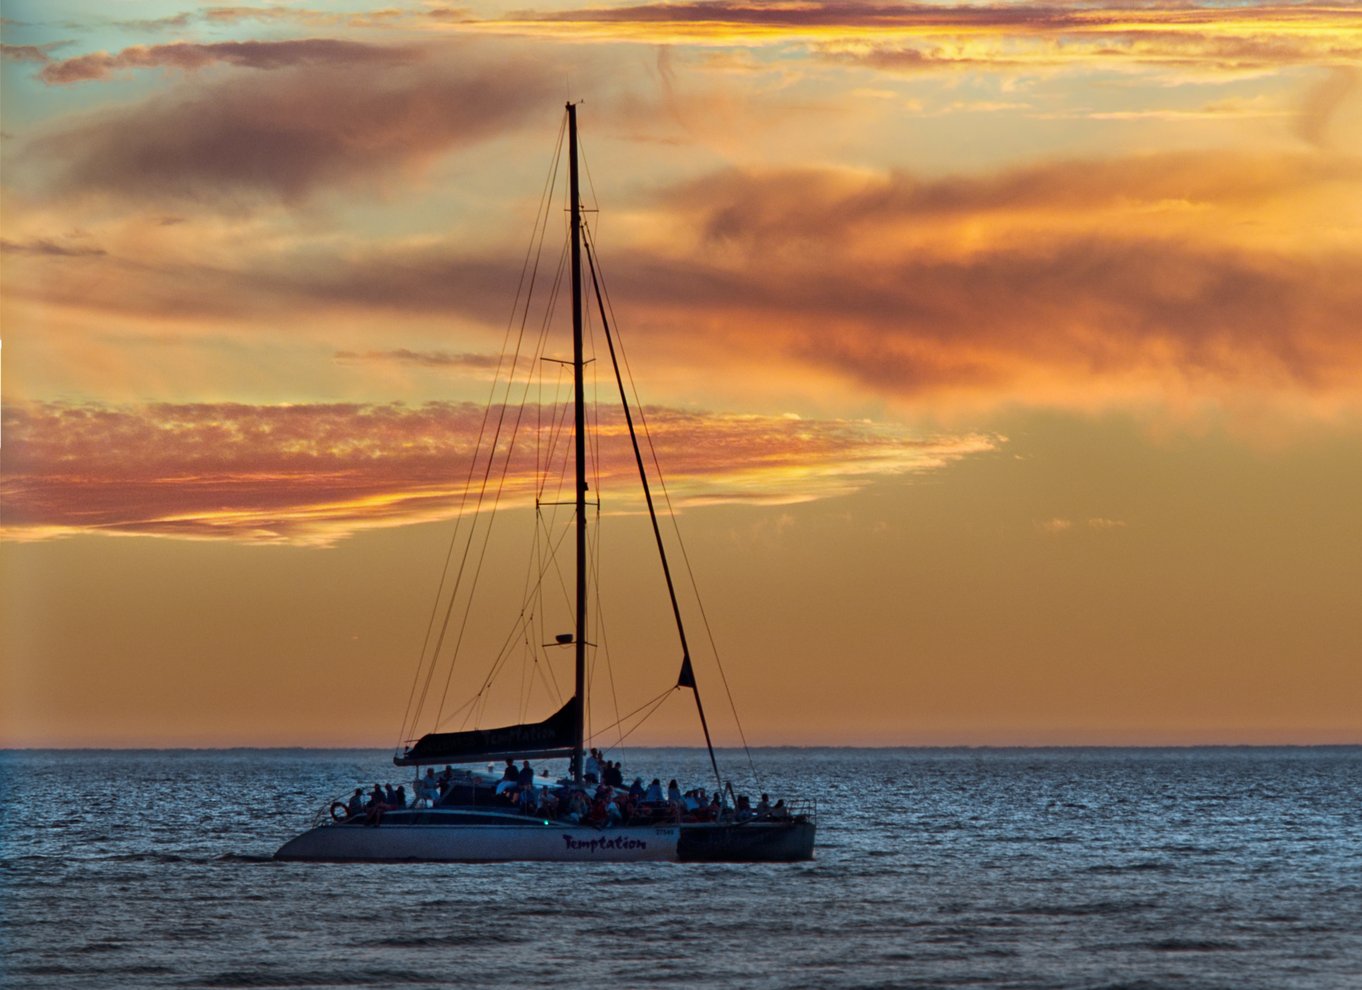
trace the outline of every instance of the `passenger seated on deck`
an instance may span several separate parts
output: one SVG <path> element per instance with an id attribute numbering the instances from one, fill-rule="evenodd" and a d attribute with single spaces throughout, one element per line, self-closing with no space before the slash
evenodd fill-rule
<path id="1" fill-rule="evenodd" d="M 667 793 L 667 799 L 669 803 L 681 804 L 682 800 L 682 795 L 679 788 L 678 782 L 673 778 L 669 783 Z"/>
<path id="2" fill-rule="evenodd" d="M 585 760 L 583 770 L 583 781 L 594 784 L 599 782 L 601 769 L 598 752 L 597 748 L 591 748 L 589 754 Z"/>
<path id="3" fill-rule="evenodd" d="M 545 788 L 540 790 L 538 809 L 538 813 L 541 817 L 552 820 L 557 818 L 560 808 L 560 802 L 558 796 Z"/>
<path id="4" fill-rule="evenodd" d="M 713 820 L 716 816 L 717 812 L 717 807 L 706 800 L 704 796 L 704 792 L 702 790 L 698 792 L 699 798 L 696 809 L 689 816 L 691 820 L 698 822 L 704 822 Z"/>
<path id="5" fill-rule="evenodd" d="M 386 807 L 386 794 L 377 782 L 369 796 L 368 805 L 369 809 L 378 808 Z"/>
<path id="6" fill-rule="evenodd" d="M 754 814 L 759 818 L 768 818 L 772 811 L 768 794 L 762 793 Z"/>
<path id="7" fill-rule="evenodd" d="M 783 820 L 791 818 L 790 813 L 783 799 L 779 799 L 771 810 L 771 818 L 777 820 Z"/>
<path id="8" fill-rule="evenodd" d="M 750 801 L 745 794 L 737 796 L 736 816 L 739 821 L 751 820 L 756 816 L 750 805 Z"/>
<path id="9" fill-rule="evenodd" d="M 636 801 L 644 796 L 645 790 L 642 783 L 641 777 L 636 777 L 630 786 L 628 793 Z"/>
<path id="10" fill-rule="evenodd" d="M 536 786 L 531 789 L 528 802 L 523 805 L 522 810 L 525 814 L 542 817 L 544 813 L 545 797 L 546 788 Z"/>
<path id="11" fill-rule="evenodd" d="M 517 782 L 522 788 L 533 785 L 535 773 L 526 759 L 517 774 Z"/>
<path id="12" fill-rule="evenodd" d="M 644 803 L 649 804 L 661 804 L 664 800 L 660 779 L 655 778 L 648 787 L 644 795 Z"/>
<path id="13" fill-rule="evenodd" d="M 590 810 L 590 804 L 584 792 L 579 789 L 573 791 L 567 805 L 565 818 L 573 824 L 582 822 Z"/>
<path id="14" fill-rule="evenodd" d="M 390 807 L 395 807 L 397 803 L 396 793 L 394 787 L 390 783 L 384 785 L 384 803 Z"/>
<path id="15" fill-rule="evenodd" d="M 519 772 L 515 766 L 513 758 L 506 758 L 506 766 L 503 772 L 503 781 L 518 782 Z"/>
<path id="16" fill-rule="evenodd" d="M 356 788 L 354 793 L 347 805 L 347 813 L 351 816 L 358 816 L 364 812 L 364 794 L 362 788 Z"/>
<path id="17" fill-rule="evenodd" d="M 407 800 L 404 785 L 398 785 L 394 793 L 393 802 L 394 807 L 401 809 L 407 808 Z"/>
<path id="18" fill-rule="evenodd" d="M 612 787 L 623 788 L 622 767 L 621 763 L 617 761 L 612 763 L 607 761 L 604 773 L 604 782 Z"/>

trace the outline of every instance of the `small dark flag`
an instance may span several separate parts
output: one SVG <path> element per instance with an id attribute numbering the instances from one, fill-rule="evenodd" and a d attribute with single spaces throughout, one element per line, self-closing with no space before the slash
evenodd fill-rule
<path id="1" fill-rule="evenodd" d="M 678 678 L 677 687 L 688 687 L 694 690 L 697 689 L 696 683 L 690 658 L 686 656 L 683 661 L 680 673 Z"/>

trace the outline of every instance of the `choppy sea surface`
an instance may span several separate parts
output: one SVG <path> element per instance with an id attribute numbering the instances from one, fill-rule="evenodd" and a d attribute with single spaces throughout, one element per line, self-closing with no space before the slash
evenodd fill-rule
<path id="1" fill-rule="evenodd" d="M 722 756 L 747 791 L 817 799 L 819 820 L 817 860 L 801 864 L 720 865 L 638 864 L 359 865 L 276 863 L 269 857 L 280 844 L 308 826 L 321 803 L 361 785 L 400 780 L 383 751 L 28 751 L 0 753 L 0 984 L 29 988 L 433 987 L 1034 988 L 1362 988 L 1362 747 L 1327 748 L 762 750 Z M 626 773 L 707 785 L 705 755 L 694 750 L 631 750 L 624 754 Z"/>

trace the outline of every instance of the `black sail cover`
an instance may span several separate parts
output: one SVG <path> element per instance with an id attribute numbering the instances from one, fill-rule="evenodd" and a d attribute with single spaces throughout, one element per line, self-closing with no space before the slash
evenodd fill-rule
<path id="1" fill-rule="evenodd" d="M 395 764 L 401 766 L 437 763 L 462 763 L 501 758 L 532 759 L 568 757 L 574 753 L 579 700 L 574 696 L 560 710 L 541 722 L 456 732 L 428 733 L 393 760 Z"/>

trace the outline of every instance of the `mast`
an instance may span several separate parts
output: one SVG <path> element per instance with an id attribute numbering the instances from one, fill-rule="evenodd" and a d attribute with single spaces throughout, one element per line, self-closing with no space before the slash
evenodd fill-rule
<path id="1" fill-rule="evenodd" d="M 578 699 L 572 769 L 574 783 L 582 783 L 585 741 L 587 584 L 586 577 L 587 536 L 586 501 L 586 450 L 584 383 L 583 312 L 581 273 L 581 215 L 578 168 L 576 105 L 568 101 L 566 108 L 568 116 L 570 170 L 569 175 L 571 250 L 575 457 L 576 611 L 575 647 L 575 694 Z"/>

